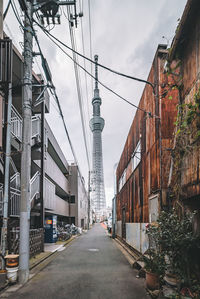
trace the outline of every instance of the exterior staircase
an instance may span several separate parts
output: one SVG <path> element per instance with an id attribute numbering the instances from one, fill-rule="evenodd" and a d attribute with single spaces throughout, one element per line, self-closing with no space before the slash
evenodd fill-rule
<path id="1" fill-rule="evenodd" d="M 17 169 L 12 159 L 10 159 L 10 175 L 11 173 L 10 182 L 10 209 L 9 213 L 10 217 L 19 217 L 20 213 L 20 201 L 21 197 L 20 174 Z M 12 106 L 11 115 L 11 132 L 12 136 L 15 140 L 21 144 L 22 140 L 22 118 L 14 106 Z M 36 201 L 40 196 L 40 173 L 38 170 L 33 176 L 30 181 L 30 206 L 33 207 L 37 201 Z M 40 144 L 41 140 L 41 120 L 39 116 L 32 116 L 32 142 L 31 144 L 33 148 L 37 148 L 37 144 Z M 0 183 L 0 216 L 4 215 L 3 214 L 3 185 L 4 184 Z M 2 167 L 1 171 L 3 174 L 3 161 L 1 162 Z M 44 139 L 47 140 L 47 133 Z"/>

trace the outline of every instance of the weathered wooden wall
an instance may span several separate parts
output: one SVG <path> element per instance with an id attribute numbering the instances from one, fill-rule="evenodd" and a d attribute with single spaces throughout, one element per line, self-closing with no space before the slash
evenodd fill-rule
<path id="1" fill-rule="evenodd" d="M 139 107 L 151 113 L 152 117 L 140 110 L 137 110 L 126 141 L 117 169 L 117 185 L 118 189 L 117 198 L 117 217 L 118 221 L 122 221 L 122 209 L 125 208 L 126 212 L 126 222 L 144 223 L 149 221 L 149 195 L 160 192 L 161 186 L 160 155 L 161 155 L 160 146 L 162 142 L 162 159 L 163 163 L 162 170 L 162 188 L 167 188 L 168 176 L 170 164 L 170 156 L 171 140 L 177 113 L 176 107 L 178 99 L 176 90 L 170 90 L 166 83 L 162 88 L 162 84 L 168 82 L 168 77 L 163 72 L 166 54 L 161 50 L 164 50 L 163 46 L 160 47 L 161 52 L 157 51 L 147 80 L 153 83 L 157 83 L 157 97 L 153 92 L 152 88 L 149 84 L 145 86 L 140 102 Z M 129 167 L 132 155 L 137 145 L 139 140 L 141 140 L 141 161 L 135 170 L 131 172 Z M 123 174 L 125 169 L 127 169 L 126 173 L 127 177 L 126 182 L 120 191 L 119 188 L 119 181 Z M 162 97 L 163 87 L 167 88 L 167 95 Z M 160 129 L 162 134 L 160 137 Z"/>

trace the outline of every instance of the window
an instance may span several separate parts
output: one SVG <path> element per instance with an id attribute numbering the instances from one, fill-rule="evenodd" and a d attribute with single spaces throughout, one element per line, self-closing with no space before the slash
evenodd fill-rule
<path id="1" fill-rule="evenodd" d="M 140 162 L 141 160 L 141 141 L 139 141 L 132 155 L 132 165 L 133 171 L 134 171 Z"/>
<path id="2" fill-rule="evenodd" d="M 129 173 L 134 171 L 140 162 L 141 160 L 141 142 L 140 139 L 132 155 L 132 158 L 127 167 L 124 171 L 122 175 L 119 180 L 118 185 L 118 191 L 120 191 L 125 184 L 129 177 L 130 177 Z M 131 163 L 132 163 L 132 167 L 129 168 L 130 164 Z"/>
<path id="3" fill-rule="evenodd" d="M 155 195 L 149 198 L 149 220 L 150 224 L 152 222 L 156 222 L 158 217 L 158 195 Z"/>
<path id="4" fill-rule="evenodd" d="M 75 203 L 75 195 L 71 195 L 70 198 L 70 203 Z"/>

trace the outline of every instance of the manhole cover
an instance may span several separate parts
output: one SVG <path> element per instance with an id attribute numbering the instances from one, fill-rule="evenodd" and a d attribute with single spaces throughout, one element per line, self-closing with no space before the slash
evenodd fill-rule
<path id="1" fill-rule="evenodd" d="M 92 248 L 87 250 L 93 252 L 98 252 L 99 250 L 100 249 Z"/>

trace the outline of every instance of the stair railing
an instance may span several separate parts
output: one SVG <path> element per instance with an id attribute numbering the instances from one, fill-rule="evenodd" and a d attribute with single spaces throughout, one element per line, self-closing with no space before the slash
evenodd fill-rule
<path id="1" fill-rule="evenodd" d="M 30 202 L 32 202 L 32 201 L 36 195 L 40 193 L 40 173 L 38 170 L 32 178 L 31 177 L 30 186 Z"/>
<path id="2" fill-rule="evenodd" d="M 21 142 L 22 140 L 22 118 L 20 114 L 18 112 L 12 104 L 11 115 L 11 134 Z"/>

